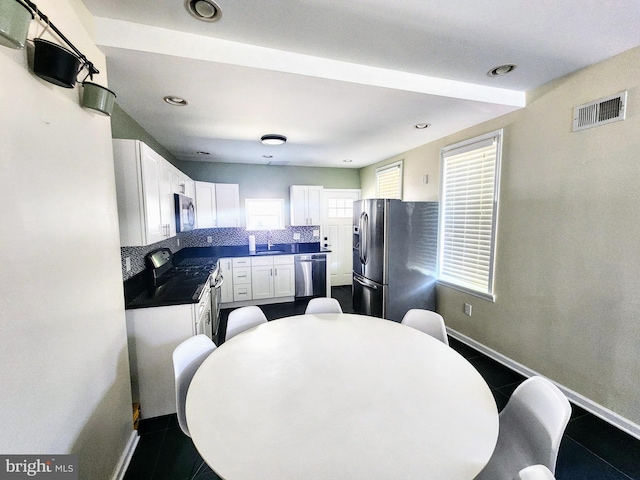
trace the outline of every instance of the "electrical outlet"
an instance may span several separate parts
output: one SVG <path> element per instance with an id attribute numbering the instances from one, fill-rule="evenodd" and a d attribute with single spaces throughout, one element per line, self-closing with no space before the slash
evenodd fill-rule
<path id="1" fill-rule="evenodd" d="M 180 244 L 180 240 L 181 239 L 177 238 L 177 245 L 179 248 Z"/>
<path id="2" fill-rule="evenodd" d="M 313 236 L 315 237 L 319 237 L 320 233 L 319 230 L 313 230 Z"/>
<path id="3" fill-rule="evenodd" d="M 212 243 L 213 239 L 212 241 L 212 236 L 207 236 L 207 241 L 208 243 Z"/>
<path id="4" fill-rule="evenodd" d="M 464 303 L 464 314 L 470 316 L 472 315 L 472 305 L 468 303 Z"/>
<path id="5" fill-rule="evenodd" d="M 300 240 L 301 236 L 300 233 L 297 232 L 293 234 L 293 239 L 296 240 Z"/>
<path id="6" fill-rule="evenodd" d="M 131 270 L 131 260 L 129 256 L 125 257 L 125 268 L 127 272 L 130 272 Z"/>

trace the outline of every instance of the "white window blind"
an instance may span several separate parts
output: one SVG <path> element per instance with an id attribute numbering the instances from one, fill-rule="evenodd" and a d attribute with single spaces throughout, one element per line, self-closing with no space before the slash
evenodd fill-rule
<path id="1" fill-rule="evenodd" d="M 402 199 L 402 161 L 401 161 L 376 169 L 376 197 L 379 198 Z"/>
<path id="2" fill-rule="evenodd" d="M 494 133 L 443 149 L 442 160 L 439 266 L 438 276 L 439 280 L 465 290 L 489 296 L 493 299 L 493 273 L 501 143 L 502 131 Z"/>

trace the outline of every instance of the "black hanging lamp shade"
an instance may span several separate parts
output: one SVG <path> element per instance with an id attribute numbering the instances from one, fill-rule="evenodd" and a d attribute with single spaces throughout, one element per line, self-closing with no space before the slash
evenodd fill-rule
<path id="1" fill-rule="evenodd" d="M 47 81 L 61 87 L 68 88 L 74 88 L 79 71 L 80 63 L 79 57 L 70 51 L 54 43 L 40 38 L 34 39 L 35 47 L 33 70 L 35 74 Z"/>

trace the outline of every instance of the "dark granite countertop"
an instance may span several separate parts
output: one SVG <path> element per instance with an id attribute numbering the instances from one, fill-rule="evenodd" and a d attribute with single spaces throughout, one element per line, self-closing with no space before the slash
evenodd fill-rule
<path id="1" fill-rule="evenodd" d="M 254 253 L 249 252 L 248 245 L 234 246 L 186 247 L 175 253 L 172 259 L 174 266 L 211 265 L 212 271 L 219 258 L 285 255 L 297 254 L 328 253 L 329 249 L 321 247 L 319 242 L 309 243 L 275 244 L 269 250 L 266 245 L 257 245 Z M 197 303 L 197 298 L 193 298 L 192 293 L 197 286 L 191 285 L 183 280 L 178 284 L 174 280 L 155 286 L 149 272 L 146 270 L 124 281 L 125 301 L 125 308 L 129 309 Z"/>

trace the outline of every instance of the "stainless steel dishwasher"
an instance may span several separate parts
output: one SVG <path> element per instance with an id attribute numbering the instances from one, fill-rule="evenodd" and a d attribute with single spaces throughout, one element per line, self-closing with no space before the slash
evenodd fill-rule
<path id="1" fill-rule="evenodd" d="M 326 254 L 305 254 L 305 255 L 295 255 L 295 297 L 326 296 L 326 283 L 327 279 L 326 275 L 327 261 Z"/>

